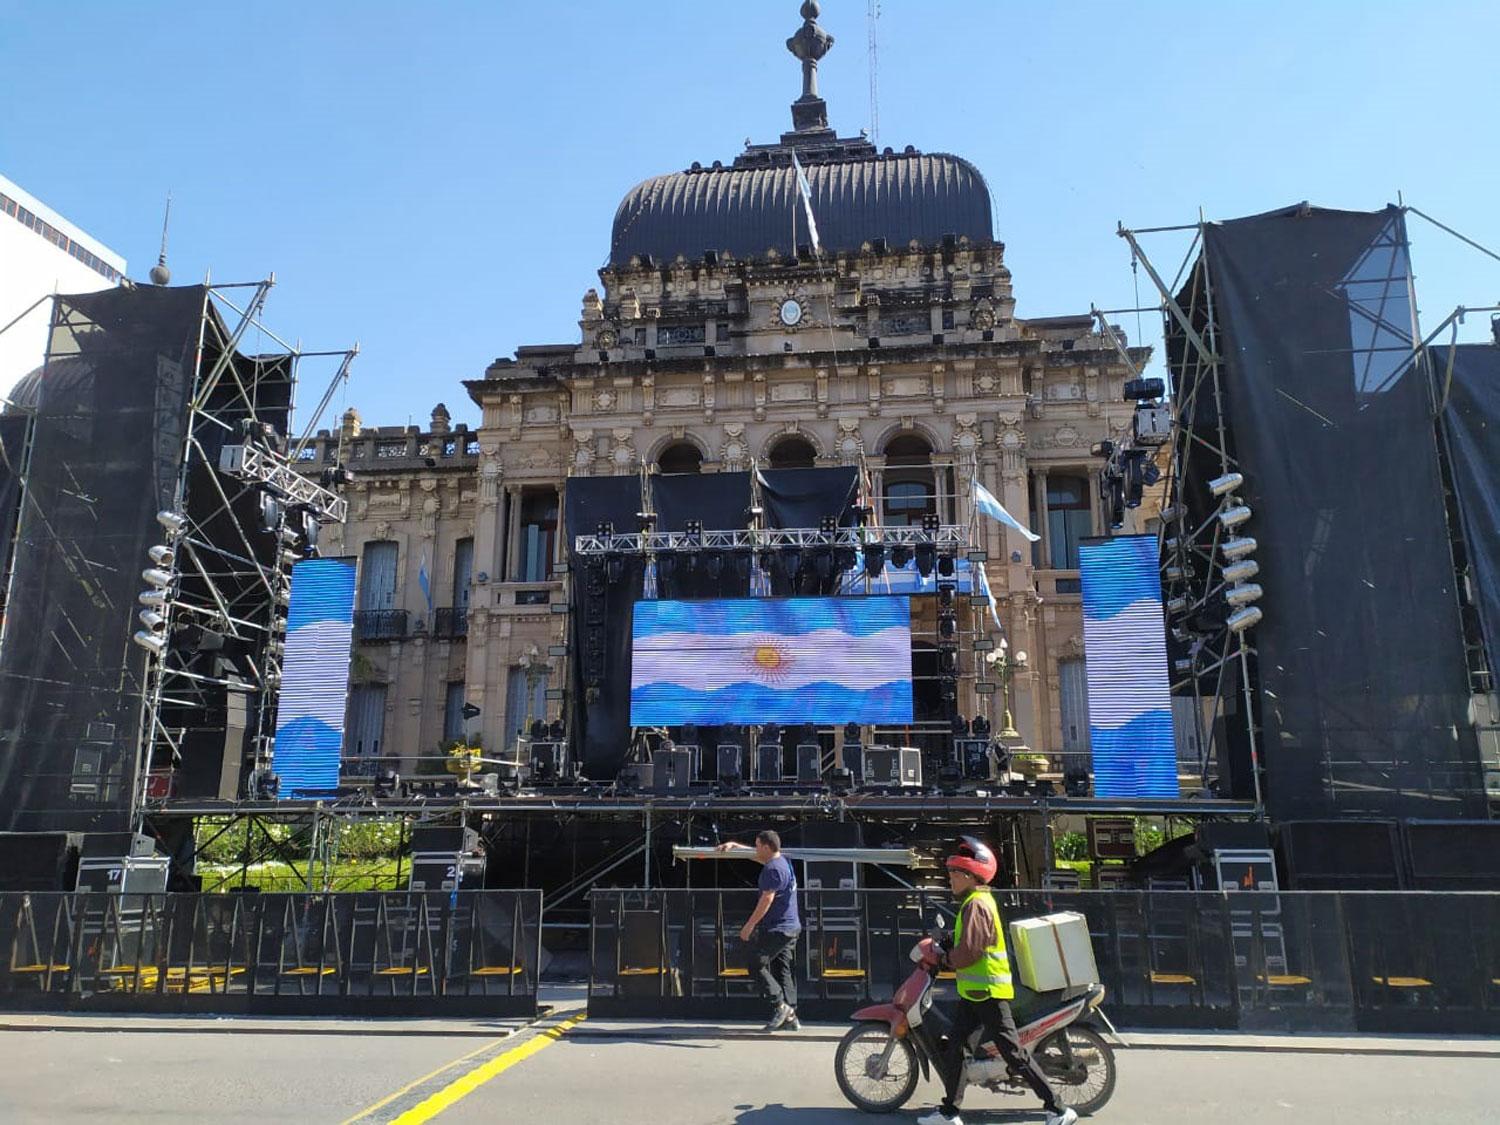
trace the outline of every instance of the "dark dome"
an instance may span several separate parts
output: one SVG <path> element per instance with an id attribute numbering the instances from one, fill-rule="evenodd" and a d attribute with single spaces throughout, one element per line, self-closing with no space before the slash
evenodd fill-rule
<path id="1" fill-rule="evenodd" d="M 652 178 L 631 189 L 618 208 L 613 227 L 610 264 L 624 267 L 632 256 L 649 256 L 668 263 L 680 254 L 694 260 L 708 250 L 728 251 L 738 257 L 761 257 L 770 247 L 791 255 L 793 211 L 797 207 L 798 243 L 809 244 L 789 153 L 770 166 L 695 169 Z M 954 155 L 907 152 L 804 164 L 811 190 L 813 211 L 824 251 L 857 251 L 863 243 L 883 238 L 892 249 L 904 248 L 911 240 L 930 246 L 946 235 L 962 236 L 979 245 L 993 241 L 990 194 L 982 176 L 972 164 Z"/>

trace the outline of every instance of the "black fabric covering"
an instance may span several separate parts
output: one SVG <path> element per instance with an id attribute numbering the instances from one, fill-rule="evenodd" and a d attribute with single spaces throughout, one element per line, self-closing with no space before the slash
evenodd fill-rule
<path id="1" fill-rule="evenodd" d="M 1259 651 L 1260 716 L 1269 805 L 1274 819 L 1371 814 L 1441 817 L 1483 814 L 1477 740 L 1467 717 L 1467 685 L 1428 388 L 1420 365 L 1411 361 L 1413 325 L 1408 248 L 1402 213 L 1395 207 L 1372 213 L 1327 211 L 1303 207 L 1207 226 L 1205 240 L 1231 424 L 1246 483 L 1242 496 L 1256 514 L 1244 531 L 1258 539 L 1265 618 L 1254 634 Z"/>
<path id="2" fill-rule="evenodd" d="M 131 641 L 147 548 L 161 537 L 154 513 L 171 505 L 184 439 L 187 400 L 205 295 L 203 287 L 122 289 L 56 299 L 49 360 L 40 382 L 27 495 L 17 537 L 14 573 L 0 652 L 0 830 L 121 830 L 128 828 L 145 656 Z"/>
<path id="3" fill-rule="evenodd" d="M 584 563 L 575 550 L 577 535 L 594 533 L 601 522 L 613 523 L 617 534 L 633 533 L 642 503 L 639 478 L 633 476 L 568 478 L 565 490 L 565 521 L 572 580 L 570 586 L 571 720 L 568 725 L 572 751 L 588 778 L 611 780 L 623 762 L 629 737 L 630 650 L 634 602 L 641 596 L 644 567 L 639 557 L 622 556 L 615 564 L 619 580 L 607 582 L 608 562 Z M 601 676 L 590 686 L 586 647 L 590 630 L 602 627 L 604 644 Z M 591 600 L 588 591 L 602 581 L 603 597 Z"/>
<path id="4" fill-rule="evenodd" d="M 658 532 L 685 532 L 688 519 L 701 520 L 704 530 L 732 530 L 745 528 L 751 498 L 749 473 L 738 473 L 661 475 L 652 479 L 652 499 L 658 518 Z M 658 595 L 663 598 L 685 599 L 748 596 L 750 581 L 749 556 L 720 552 L 699 552 L 658 558 Z"/>
<path id="5" fill-rule="evenodd" d="M 25 446 L 30 423 L 29 415 L 0 415 L 0 583 L 11 568 L 11 557 L 19 514 Z"/>
<path id="6" fill-rule="evenodd" d="M 823 517 L 834 516 L 842 528 L 854 524 L 853 507 L 858 479 L 857 469 L 852 466 L 784 469 L 766 469 L 761 471 L 761 495 L 767 526 L 773 528 L 818 528 Z"/>
<path id="7" fill-rule="evenodd" d="M 1440 386 L 1447 382 L 1451 355 L 1452 378 L 1443 420 L 1471 575 L 1471 585 L 1478 609 L 1489 667 L 1500 672 L 1500 347 L 1489 343 L 1437 348 L 1430 354 Z"/>

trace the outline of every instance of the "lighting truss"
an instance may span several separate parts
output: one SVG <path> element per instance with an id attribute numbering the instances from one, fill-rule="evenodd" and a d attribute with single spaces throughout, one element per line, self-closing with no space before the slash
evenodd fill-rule
<path id="1" fill-rule="evenodd" d="M 321 523 L 341 522 L 348 508 L 344 499 L 295 473 L 287 455 L 245 441 L 245 435 L 289 428 L 299 366 L 316 357 L 334 362 L 333 386 L 346 379 L 356 350 L 309 352 L 288 344 L 262 323 L 261 315 L 273 278 L 248 284 L 206 286 L 185 427 L 181 418 L 158 418 L 157 441 L 175 443 L 163 451 L 178 463 L 173 508 L 182 523 L 164 529 L 164 543 L 174 550 L 173 581 L 158 612 L 166 619 L 161 631 L 170 639 L 160 652 L 146 651 L 145 703 L 137 748 L 137 778 L 133 820 L 144 816 L 151 773 L 181 764 L 184 735 L 203 725 L 212 708 L 223 708 L 229 695 L 245 696 L 247 729 L 255 731 L 255 768 L 268 767 L 281 676 L 292 564 L 306 554 L 300 519 L 305 512 Z M 260 499 L 268 493 L 277 500 L 274 526 L 262 525 Z M 275 350 L 249 355 L 242 346 L 247 339 L 275 344 Z"/>
<path id="2" fill-rule="evenodd" d="M 972 547 L 970 528 L 966 525 L 943 525 L 934 530 L 912 527 L 889 527 L 841 528 L 830 531 L 812 528 L 770 529 L 750 529 L 692 532 L 655 532 L 628 534 L 580 535 L 575 538 L 575 553 L 586 556 L 609 554 L 642 555 L 663 552 L 687 552 L 705 550 L 750 550 L 817 547 L 825 546 L 858 549 L 868 545 L 903 546 L 932 545 L 939 549 L 968 551 Z"/>

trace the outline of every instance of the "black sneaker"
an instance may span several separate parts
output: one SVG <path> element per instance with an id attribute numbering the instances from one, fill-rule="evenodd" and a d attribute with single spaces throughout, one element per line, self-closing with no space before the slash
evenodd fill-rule
<path id="1" fill-rule="evenodd" d="M 781 1026 L 783 1030 L 796 1031 L 801 1031 L 801 1025 L 794 1008 Z"/>
<path id="2" fill-rule="evenodd" d="M 766 1032 L 773 1032 L 783 1027 L 789 1019 L 795 1019 L 793 1010 L 783 1002 L 776 1009 L 762 1030 Z"/>

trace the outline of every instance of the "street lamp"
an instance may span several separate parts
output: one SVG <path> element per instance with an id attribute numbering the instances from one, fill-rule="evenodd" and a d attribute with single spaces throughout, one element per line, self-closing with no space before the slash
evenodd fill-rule
<path id="1" fill-rule="evenodd" d="M 1011 707 L 1011 682 L 1017 672 L 1028 668 L 1026 651 L 1018 651 L 1011 656 L 1007 639 L 1001 637 L 997 648 L 989 653 L 986 658 L 993 675 L 1002 684 L 1003 718 L 1002 729 L 996 733 L 1001 742 L 1018 743 L 1022 737 L 1015 727 Z"/>

